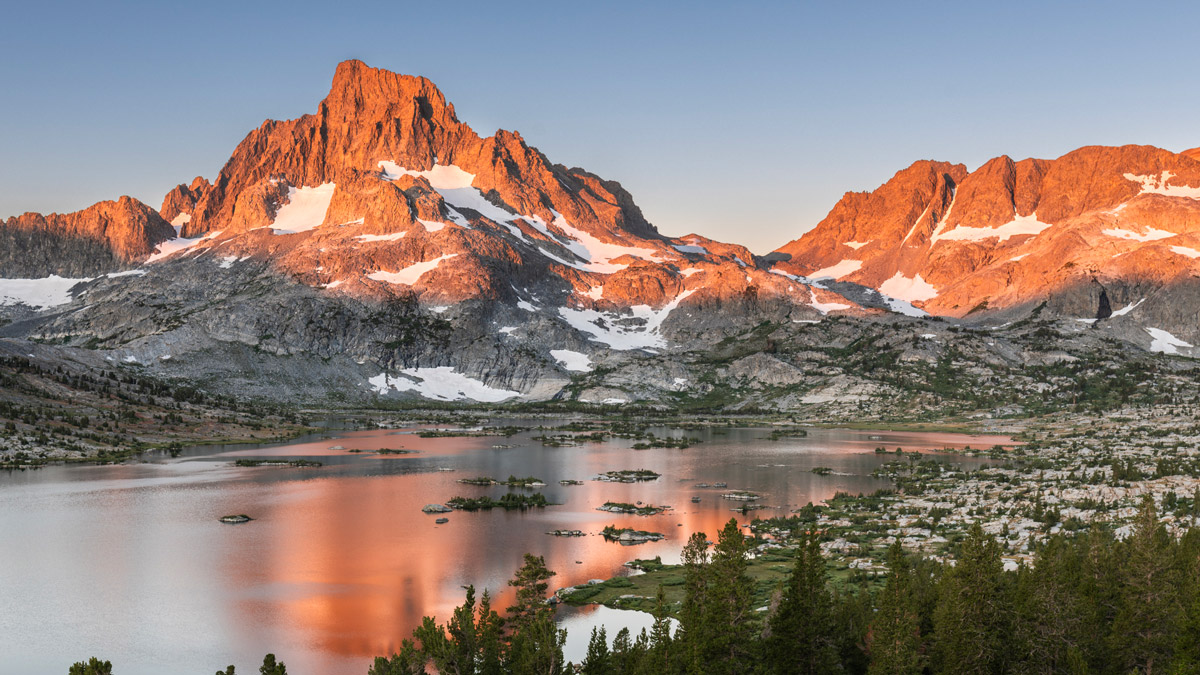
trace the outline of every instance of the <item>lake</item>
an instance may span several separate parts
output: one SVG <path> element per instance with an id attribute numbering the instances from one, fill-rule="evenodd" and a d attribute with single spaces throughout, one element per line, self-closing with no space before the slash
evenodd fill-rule
<path id="1" fill-rule="evenodd" d="M 510 437 L 418 437 L 412 428 L 335 432 L 269 447 L 217 446 L 190 448 L 177 458 L 155 455 L 140 463 L 111 466 L 62 466 L 0 474 L 0 629 L 5 644 L 0 673 L 65 673 L 70 664 L 93 655 L 110 660 L 120 675 L 210 671 L 236 663 L 239 672 L 256 670 L 266 652 L 275 652 L 295 674 L 365 674 L 373 656 L 391 652 L 427 614 L 446 620 L 468 584 L 491 590 L 501 611 L 512 601 L 505 584 L 527 553 L 546 556 L 554 589 L 630 572 L 623 562 L 657 556 L 674 563 L 689 534 L 701 530 L 713 536 L 726 521 L 776 516 L 843 491 L 868 493 L 889 484 L 869 474 L 889 457 L 874 454 L 874 448 L 934 449 L 1007 443 L 1008 438 L 931 433 L 810 429 L 808 437 L 769 440 L 770 428 L 717 428 L 696 431 L 652 429 L 658 436 L 691 436 L 703 441 L 687 449 L 633 450 L 633 440 L 617 439 L 574 447 L 543 447 L 532 429 Z M 441 526 L 420 508 L 459 495 L 499 497 L 510 489 L 459 484 L 456 479 L 483 476 L 504 479 L 510 475 L 539 477 L 549 484 L 538 490 L 557 505 L 528 511 L 452 512 Z M 562 608 L 559 620 L 572 631 L 566 657 L 581 660 L 592 625 L 605 622 L 610 639 L 622 625 L 649 626 L 649 615 L 596 608 Z M 607 541 L 597 533 L 608 524 L 664 533 L 667 539 L 630 547 Z M 674 508 L 657 516 L 618 515 L 595 510 L 606 501 L 669 505 Z M 770 508 L 742 516 L 720 494 L 732 489 L 754 490 Z M 653 482 L 622 484 L 591 480 L 604 471 L 647 468 L 663 475 Z M 323 462 L 320 468 L 233 465 L 238 458 L 304 458 Z M 242 512 L 256 520 L 242 525 L 221 524 L 217 518 Z M 545 533 L 557 529 L 583 529 L 588 537 L 556 537 Z M 403 447 L 413 455 L 377 455 L 369 450 Z M 554 422 L 497 420 L 488 424 L 550 424 Z M 583 480 L 583 486 L 561 486 L 562 479 Z M 813 467 L 830 467 L 831 475 L 814 475 Z M 728 489 L 694 487 L 721 481 Z M 954 462 L 974 464 L 984 461 L 955 457 Z"/>

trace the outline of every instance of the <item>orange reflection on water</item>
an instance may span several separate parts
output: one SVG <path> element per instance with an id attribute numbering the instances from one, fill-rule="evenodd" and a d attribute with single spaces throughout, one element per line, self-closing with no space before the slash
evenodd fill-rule
<path id="1" fill-rule="evenodd" d="M 443 623 L 463 600 L 466 583 L 491 590 L 494 608 L 502 612 L 514 599 L 506 583 L 527 553 L 545 556 L 548 567 L 557 572 L 550 590 L 614 576 L 629 559 L 659 555 L 672 562 L 692 532 L 703 531 L 712 540 L 731 517 L 743 525 L 758 515 L 769 517 L 833 497 L 838 490 L 867 491 L 883 484 L 863 472 L 841 479 L 813 475 L 809 465 L 788 468 L 783 464 L 738 464 L 714 446 L 711 463 L 700 451 L 662 451 L 635 455 L 626 448 L 530 450 L 525 458 L 549 484 L 542 492 L 561 505 L 524 512 L 452 512 L 447 525 L 435 525 L 435 516 L 419 511 L 428 502 L 442 502 L 454 495 L 502 494 L 504 490 L 457 485 L 454 479 L 481 473 L 529 475 L 505 463 L 505 455 L 474 439 L 408 439 L 407 447 L 419 447 L 443 461 L 467 456 L 484 470 L 336 477 L 269 482 L 258 506 L 254 554 L 225 558 L 224 578 L 237 589 L 254 589 L 239 599 L 235 624 L 246 625 L 245 615 L 269 624 L 273 633 L 301 634 L 315 652 L 365 659 L 393 652 L 427 614 Z M 775 510 L 742 514 L 730 510 L 742 503 L 720 500 L 721 489 L 697 489 L 693 483 L 710 480 L 729 476 L 729 487 L 759 490 Z M 666 541 L 630 548 L 606 541 L 596 533 L 609 524 L 665 533 Z M 653 484 L 613 484 L 586 480 L 606 470 L 646 467 L 664 475 Z M 606 501 L 665 503 L 675 508 L 657 517 L 622 516 L 595 510 Z M 589 536 L 563 539 L 544 534 L 558 528 L 583 530 Z M 857 449 L 841 456 L 857 463 L 881 461 Z M 287 454 L 320 454 L 329 444 L 313 443 Z M 559 487 L 560 478 L 585 479 L 583 486 Z M 338 442 L 346 447 L 371 444 L 348 437 Z M 376 446 L 397 447 L 396 439 L 375 439 Z M 837 456 L 819 455 L 822 464 L 835 461 Z M 690 495 L 702 496 L 700 504 L 690 503 Z"/>

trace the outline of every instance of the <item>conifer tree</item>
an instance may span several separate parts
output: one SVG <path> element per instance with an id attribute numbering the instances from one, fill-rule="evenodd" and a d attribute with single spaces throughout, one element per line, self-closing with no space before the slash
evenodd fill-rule
<path id="1" fill-rule="evenodd" d="M 680 627 L 675 637 L 681 648 L 680 667 L 685 673 L 701 673 L 705 660 L 704 650 L 711 637 L 705 615 L 708 603 L 709 580 L 710 574 L 707 535 L 701 531 L 692 534 L 682 551 L 681 560 L 684 571 L 684 598 L 680 613 Z"/>
<path id="2" fill-rule="evenodd" d="M 613 668 L 607 643 L 606 632 L 603 625 L 593 629 L 590 637 L 587 654 L 581 666 L 581 672 L 585 675 L 615 675 L 616 671 Z"/>
<path id="3" fill-rule="evenodd" d="M 272 653 L 267 653 L 259 670 L 261 675 L 287 675 L 286 665 L 281 661 L 276 661 L 276 656 Z"/>
<path id="4" fill-rule="evenodd" d="M 1145 494 L 1135 519 L 1131 535 L 1121 546 L 1124 557 L 1121 590 L 1118 607 L 1112 623 L 1110 645 L 1114 655 L 1127 670 L 1150 673 L 1156 670 L 1165 671 L 1171 659 L 1178 625 L 1182 616 L 1175 579 L 1171 539 L 1160 523 L 1153 498 Z"/>
<path id="5" fill-rule="evenodd" d="M 870 660 L 869 675 L 908 675 L 922 673 L 925 657 L 917 605 L 912 590 L 912 571 L 898 539 L 891 546 L 888 553 L 889 572 L 886 585 L 879 600 L 878 610 L 871 625 L 868 641 Z"/>
<path id="6" fill-rule="evenodd" d="M 702 647 L 704 672 L 715 675 L 750 672 L 754 669 L 751 658 L 754 640 L 754 628 L 751 622 L 753 593 L 753 582 L 747 574 L 748 563 L 747 558 L 749 547 L 735 519 L 730 519 L 720 532 L 710 560 L 708 573 L 709 581 L 702 616 L 702 631 L 708 642 Z"/>
<path id="7" fill-rule="evenodd" d="M 640 670 L 645 673 L 668 673 L 672 671 L 673 642 L 670 629 L 670 621 L 668 617 L 664 589 L 660 584 L 656 592 L 655 618 L 649 638 L 648 650 Z"/>
<path id="8" fill-rule="evenodd" d="M 562 648 L 565 641 L 565 631 L 558 628 L 553 619 L 553 607 L 546 602 L 547 581 L 556 574 L 547 569 L 543 557 L 526 554 L 522 566 L 508 583 L 517 588 L 516 604 L 509 608 L 509 624 L 512 628 L 506 662 L 507 667 L 514 672 L 527 673 L 531 675 L 556 675 L 563 667 Z"/>
<path id="9" fill-rule="evenodd" d="M 477 630 L 479 649 L 479 660 L 477 664 L 477 675 L 502 675 L 504 671 L 502 662 L 503 654 L 503 642 L 502 633 L 504 625 L 504 619 L 495 611 L 491 609 L 491 600 L 489 591 L 485 589 L 481 597 L 477 625 Z"/>
<path id="10" fill-rule="evenodd" d="M 939 604 L 934 613 L 935 667 L 942 672 L 981 675 L 1004 672 L 1010 629 L 1010 610 L 1005 591 L 999 545 L 994 538 L 985 534 L 979 524 L 974 523 L 956 555 L 956 565 L 946 572 L 941 583 Z"/>
<path id="11" fill-rule="evenodd" d="M 425 665 L 426 657 L 417 648 L 413 641 L 405 639 L 402 643 L 401 650 L 390 657 L 376 657 L 368 671 L 368 675 L 426 675 Z"/>
<path id="12" fill-rule="evenodd" d="M 827 574 L 817 538 L 808 534 L 797 548 L 792 572 L 776 611 L 769 621 L 769 636 L 766 642 L 766 661 L 773 672 L 783 675 L 812 675 L 833 672 L 837 669 L 838 657 L 833 633 L 834 625 L 831 596 L 827 587 Z"/>

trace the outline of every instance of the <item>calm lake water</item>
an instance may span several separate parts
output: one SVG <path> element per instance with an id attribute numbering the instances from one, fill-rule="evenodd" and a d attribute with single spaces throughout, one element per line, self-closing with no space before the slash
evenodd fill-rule
<path id="1" fill-rule="evenodd" d="M 573 447 L 543 447 L 530 430 L 511 437 L 420 438 L 409 430 L 350 431 L 269 447 L 213 446 L 191 449 L 178 458 L 153 457 L 146 463 L 104 467 L 72 466 L 0 474 L 0 674 L 61 673 L 73 662 L 94 655 L 110 660 L 120 675 L 213 671 L 232 663 L 241 671 L 256 670 L 266 652 L 274 652 L 297 674 L 364 674 L 373 656 L 388 653 L 428 614 L 443 620 L 462 599 L 464 584 L 491 589 L 500 610 L 512 601 L 505 584 L 527 553 L 542 555 L 557 574 L 551 589 L 628 572 L 621 563 L 657 555 L 674 562 L 691 532 L 714 534 L 730 518 L 768 517 L 831 497 L 836 491 L 871 492 L 888 484 L 869 475 L 884 460 L 873 448 L 989 447 L 1009 439 L 948 434 L 810 430 L 808 438 L 767 439 L 771 429 L 723 429 L 685 432 L 654 428 L 655 434 L 697 437 L 703 442 L 687 449 L 632 450 L 632 439 Z M 542 477 L 549 485 L 540 489 L 556 506 L 524 512 L 453 512 L 442 526 L 420 508 L 456 496 L 502 495 L 508 488 L 461 485 L 457 478 L 509 475 Z M 623 624 L 636 629 L 649 624 L 649 615 L 615 610 L 563 608 L 558 615 L 570 631 L 567 658 L 582 659 L 591 627 L 603 621 L 611 638 Z M 735 503 L 720 499 L 721 488 L 695 488 L 695 484 L 720 482 L 761 493 L 768 509 L 745 516 L 730 512 Z M 666 540 L 632 547 L 606 542 L 598 533 L 607 524 L 665 533 Z M 674 509 L 653 517 L 623 516 L 595 510 L 606 501 L 666 504 Z M 643 468 L 663 474 L 653 483 L 617 484 L 590 480 L 604 471 Z M 235 467 L 233 461 L 244 458 L 312 458 L 325 463 L 321 468 Z M 251 524 L 223 525 L 217 518 L 241 512 L 256 518 Z M 416 454 L 387 456 L 347 451 L 402 447 Z M 582 529 L 590 536 L 563 539 L 545 534 L 553 529 Z M 832 467 L 833 475 L 813 475 L 816 466 Z M 584 480 L 582 486 L 559 486 L 561 479 Z"/>

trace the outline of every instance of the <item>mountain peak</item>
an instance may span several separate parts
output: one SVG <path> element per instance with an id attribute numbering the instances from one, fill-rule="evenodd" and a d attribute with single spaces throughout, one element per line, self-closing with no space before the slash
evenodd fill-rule
<path id="1" fill-rule="evenodd" d="M 378 122 L 380 117 L 390 117 L 394 119 L 418 118 L 448 126 L 459 124 L 452 105 L 447 103 L 441 91 L 427 78 L 402 74 L 369 66 L 357 59 L 340 62 L 336 69 L 329 94 L 322 104 L 332 118 L 345 120 L 354 117 L 366 117 Z"/>

